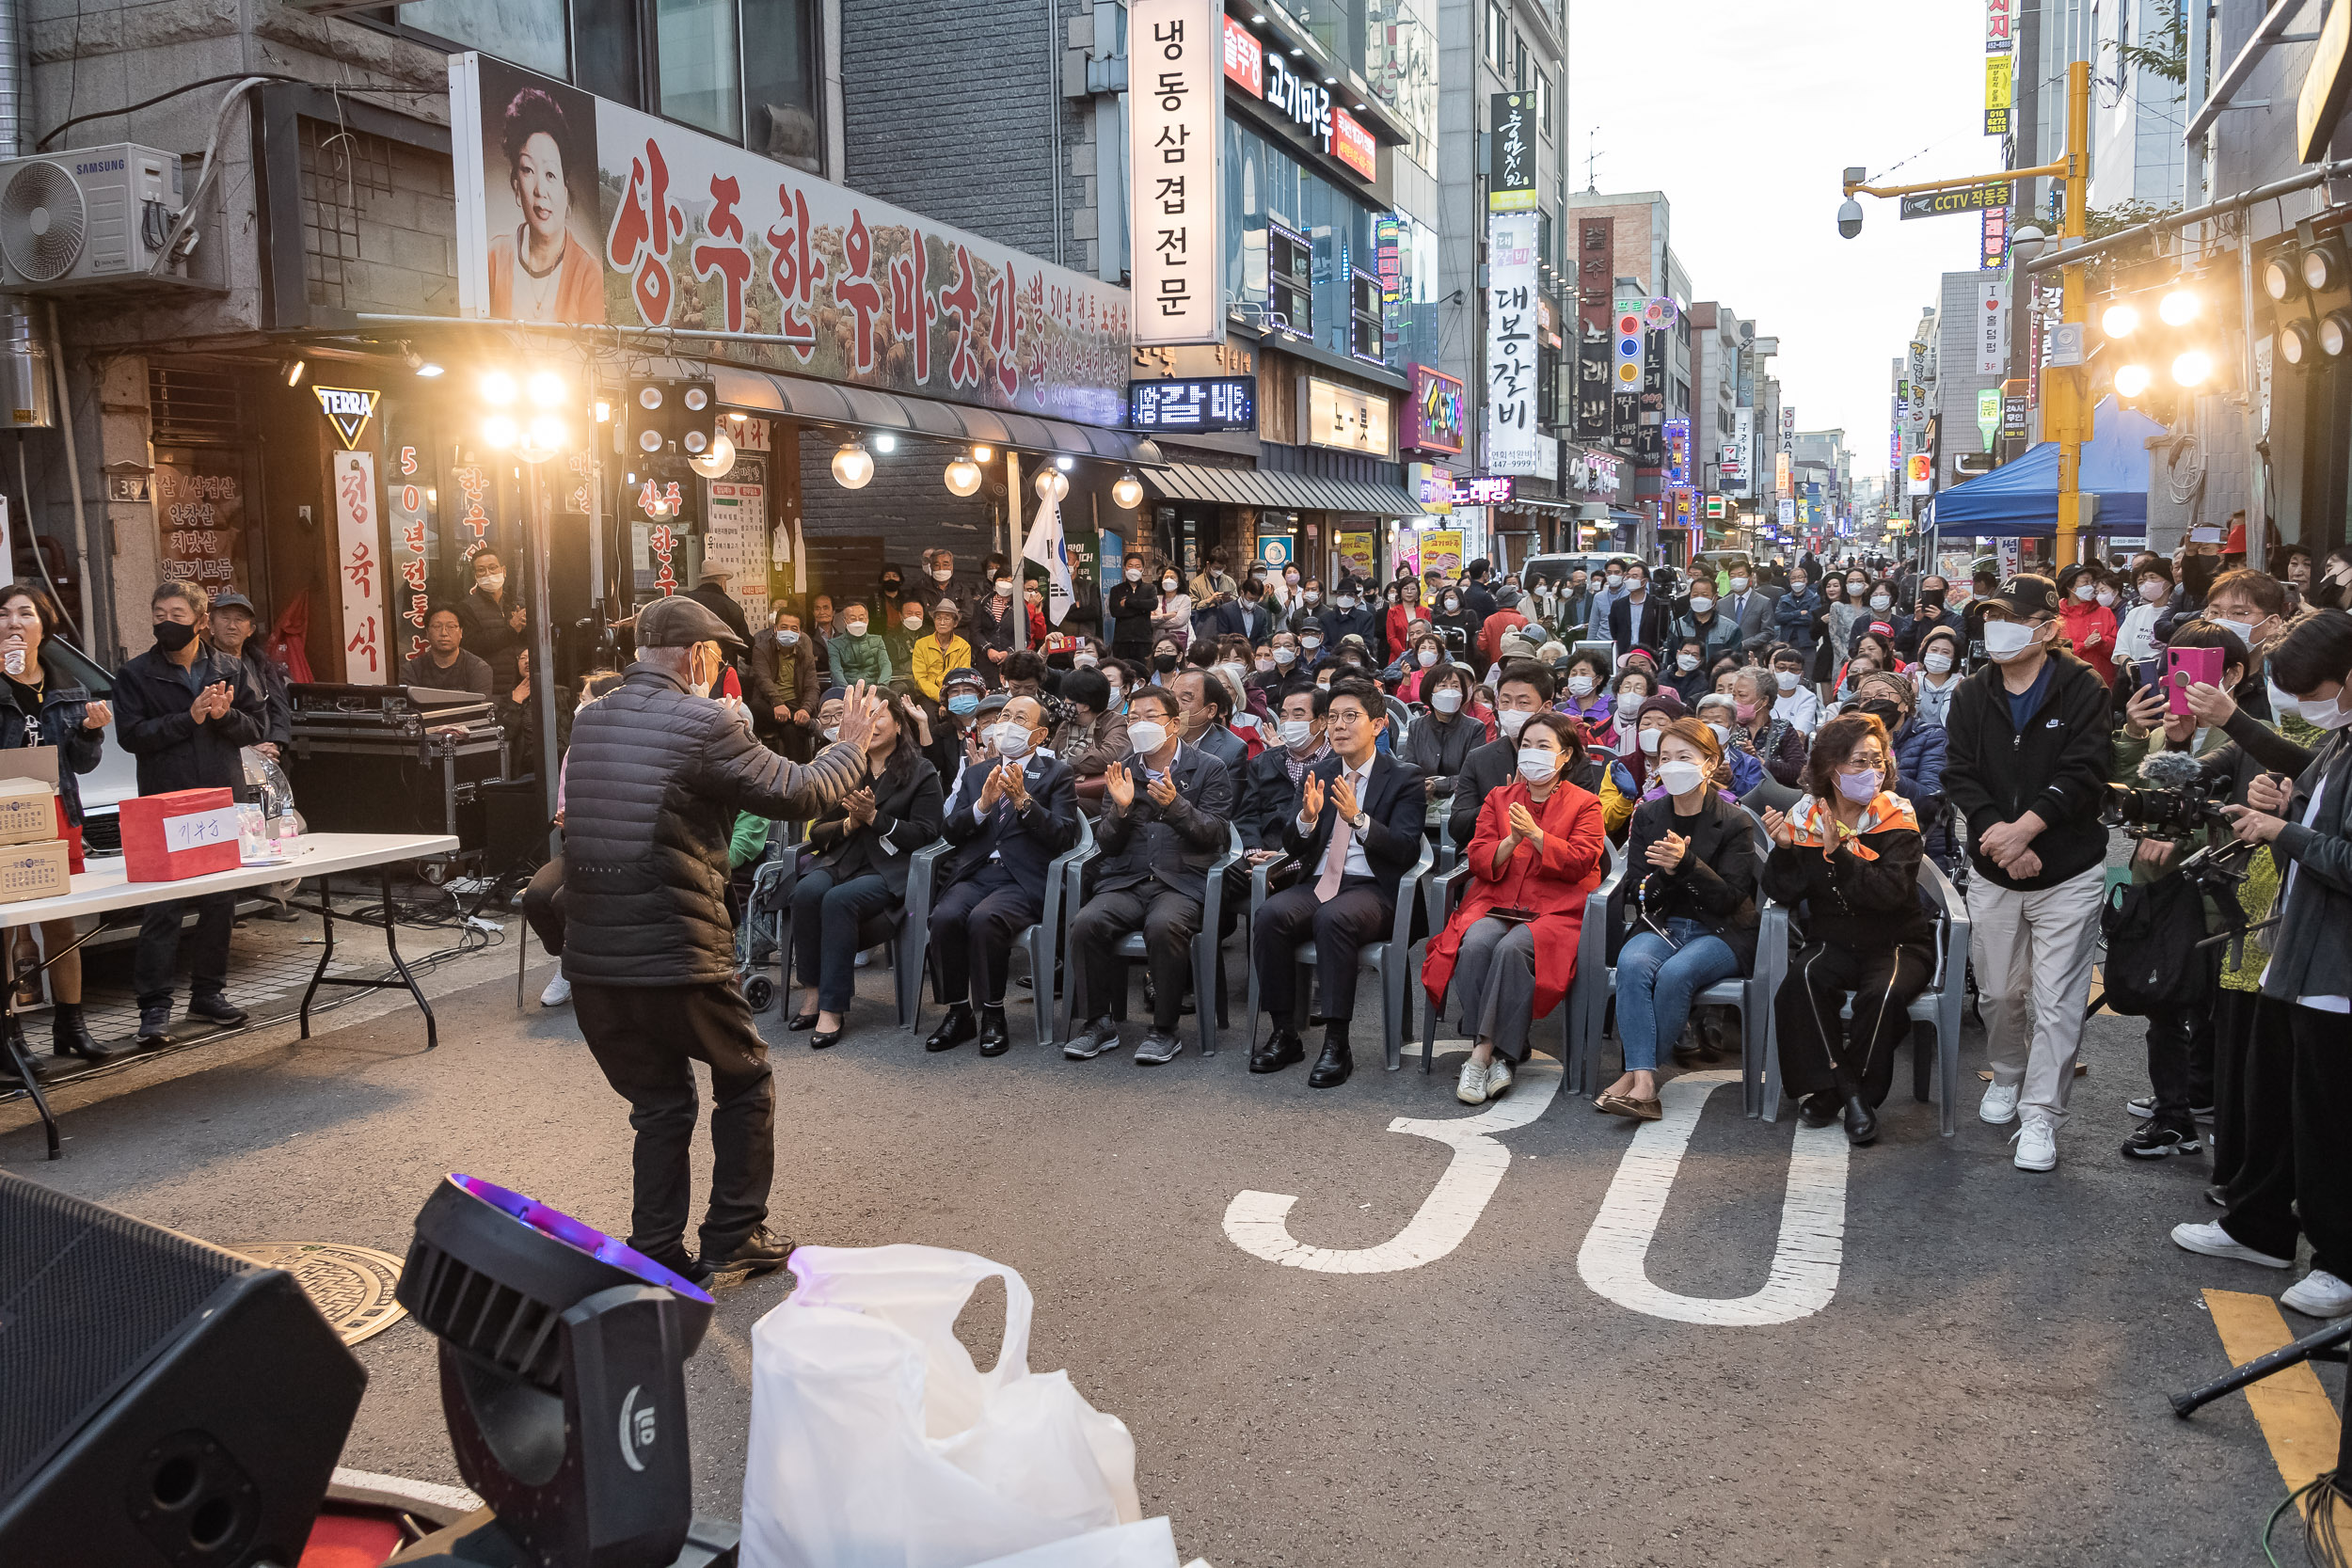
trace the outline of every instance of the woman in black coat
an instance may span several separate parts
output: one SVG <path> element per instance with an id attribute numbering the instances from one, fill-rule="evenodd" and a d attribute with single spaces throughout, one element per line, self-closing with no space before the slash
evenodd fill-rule
<path id="1" fill-rule="evenodd" d="M 904 900 L 911 856 L 940 839 L 946 800 L 940 774 L 917 746 L 910 698 L 890 701 L 877 720 L 866 747 L 872 781 L 815 821 L 806 845 L 815 857 L 800 875 L 792 895 L 795 960 L 803 987 L 803 1010 L 788 1022 L 791 1030 L 812 1030 L 811 1048 L 828 1048 L 841 1037 L 841 1021 L 853 994 L 855 958 L 863 922 Z"/>
<path id="2" fill-rule="evenodd" d="M 517 651 L 524 645 L 527 619 L 518 598 L 507 591 L 507 574 L 496 553 L 485 548 L 473 557 L 469 567 L 473 576 L 472 587 L 456 607 L 463 626 L 463 648 L 492 665 L 495 691 L 509 689 L 517 681 Z"/>
<path id="3" fill-rule="evenodd" d="M 1894 1049 L 1911 1033 L 1907 1008 L 1932 978 L 1936 958 L 1933 921 L 1918 897 L 1918 878 L 1925 847 L 1916 818 L 1905 800 L 1891 793 L 1896 766 L 1892 745 L 1879 718 L 1856 711 L 1825 721 L 1812 742 L 1806 771 L 1807 793 L 1787 817 L 1769 808 L 1762 818 L 1774 845 L 1762 878 L 1767 895 L 1798 911 L 1806 936 L 1774 1001 L 1784 1086 L 1800 1101 L 1804 1125 L 1822 1128 L 1843 1114 L 1847 1134 L 1856 1146 L 1875 1140 L 1875 1111 L 1891 1086 Z M 1854 993 L 1851 1025 L 1840 1020 L 1847 992 Z"/>
<path id="4" fill-rule="evenodd" d="M 58 749 L 58 796 L 70 829 L 77 834 L 84 819 L 77 777 L 98 768 L 112 710 L 104 701 L 92 701 L 86 688 L 52 662 L 47 645 L 58 624 L 56 611 L 45 592 L 24 583 L 0 588 L 0 751 L 50 745 Z M 107 1058 L 87 1030 L 82 1012 L 82 969 L 74 921 L 71 918 L 40 923 L 40 949 L 54 957 L 46 972 L 53 1002 L 53 1054 L 100 1060 Z M 29 932 L 19 927 L 15 963 L 22 967 Z"/>
<path id="5" fill-rule="evenodd" d="M 1438 821 L 1470 753 L 1494 738 L 1484 721 L 1466 711 L 1474 689 L 1468 666 L 1441 661 L 1425 672 L 1419 693 L 1429 710 L 1416 716 L 1404 737 L 1400 758 L 1422 769 L 1430 804 Z"/>

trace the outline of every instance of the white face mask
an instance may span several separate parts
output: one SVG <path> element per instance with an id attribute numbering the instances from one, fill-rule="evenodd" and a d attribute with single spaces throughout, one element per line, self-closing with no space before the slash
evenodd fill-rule
<path id="1" fill-rule="evenodd" d="M 1695 614 L 1703 615 L 1712 610 L 1715 602 L 1711 597 L 1694 596 L 1690 599 L 1691 610 Z"/>
<path id="2" fill-rule="evenodd" d="M 494 595 L 501 592 L 506 580 L 506 575 L 502 572 L 483 574 L 477 580 L 477 587 Z"/>
<path id="3" fill-rule="evenodd" d="M 1734 576 L 1729 578 L 1730 590 L 1736 594 L 1745 594 L 1750 586 L 1750 578 L 1740 576 Z"/>
<path id="4" fill-rule="evenodd" d="M 1870 607 L 1873 610 L 1883 612 L 1891 608 L 1892 601 L 1891 596 L 1883 594 L 1871 595 L 1869 602 Z"/>
<path id="5" fill-rule="evenodd" d="M 1286 667 L 1295 661 L 1297 656 L 1295 650 L 1288 646 L 1278 646 L 1272 650 L 1272 659 L 1277 666 Z"/>
<path id="6" fill-rule="evenodd" d="M 796 646 L 800 640 L 800 633 L 796 630 L 779 630 L 776 634 L 776 642 L 787 649 Z"/>
<path id="7" fill-rule="evenodd" d="M 1114 711 L 1123 706 L 1122 688 L 1119 683 L 1109 683 L 1108 702 L 1110 710 Z"/>
<path id="8" fill-rule="evenodd" d="M 1930 673 L 1942 674 L 1947 673 L 1952 668 L 1953 658 L 1950 653 L 1940 651 L 1927 653 L 1922 661 L 1925 668 Z"/>
<path id="9" fill-rule="evenodd" d="M 1320 602 L 1321 594 L 1319 590 L 1308 590 L 1303 593 L 1303 597 L 1306 604 L 1312 606 Z"/>
<path id="10" fill-rule="evenodd" d="M 1143 574 L 1140 568 L 1130 567 L 1125 569 L 1124 574 L 1125 579 L 1131 583 L 1140 582 Z"/>
<path id="11" fill-rule="evenodd" d="M 919 631 L 924 623 L 920 612 L 904 616 L 902 623 L 906 629 L 911 632 Z M 864 628 L 860 626 L 852 626 L 852 635 L 861 634 Z"/>
<path id="12" fill-rule="evenodd" d="M 997 725 L 993 743 L 1000 755 L 1009 759 L 1016 759 L 1027 754 L 1032 743 L 1030 732 L 1014 722 L 1007 721 Z"/>
<path id="13" fill-rule="evenodd" d="M 2117 595 L 2114 591 L 2103 587 L 2095 591 L 2094 598 L 2102 608 L 2111 608 L 2117 601 Z"/>
<path id="14" fill-rule="evenodd" d="M 1290 586 L 1296 586 L 1301 580 L 1300 575 L 1295 572 L 1285 573 L 1284 582 Z"/>
<path id="15" fill-rule="evenodd" d="M 1589 696 L 1594 689 L 1594 677 L 1582 675 L 1576 675 L 1568 678 L 1566 685 L 1570 695 L 1581 699 Z"/>
<path id="16" fill-rule="evenodd" d="M 1275 661 L 1271 657 L 1254 659 L 1254 666 L 1255 672 L 1262 674 L 1275 672 L 1277 668 Z"/>
<path id="17" fill-rule="evenodd" d="M 1446 612 L 1451 613 L 1456 612 L 1460 607 L 1458 599 L 1449 596 L 1444 602 L 1443 607 Z"/>
<path id="18" fill-rule="evenodd" d="M 1640 750 L 1648 754 L 1656 754 L 1662 738 L 1663 731 L 1652 729 L 1640 732 L 1638 738 Z"/>
<path id="19" fill-rule="evenodd" d="M 933 569 L 932 575 L 935 580 L 943 584 L 951 580 L 953 576 L 952 569 Z"/>
<path id="20" fill-rule="evenodd" d="M 1302 634 L 1300 638 L 1300 644 L 1311 654 L 1319 649 L 1322 640 L 1319 634 Z"/>
<path id="21" fill-rule="evenodd" d="M 1524 727 L 1531 715 L 1525 711 L 1516 710 L 1504 710 L 1498 715 L 1498 721 L 1504 738 L 1516 739 Z"/>
<path id="22" fill-rule="evenodd" d="M 2169 591 L 2166 584 L 2159 579 L 2151 579 L 2141 583 L 2139 593 L 2143 602 L 2153 604 L 2162 602 L 2169 597 Z"/>
<path id="23" fill-rule="evenodd" d="M 1351 594 L 1341 594 L 1334 600 L 1336 608 L 1343 611 L 1352 610 L 1358 603 L 1357 598 Z"/>
<path id="24" fill-rule="evenodd" d="M 1999 662 L 2007 662 L 2023 655 L 2033 640 L 2033 628 L 2026 625 L 2012 621 L 1986 621 L 1983 626 L 1982 633 L 1989 657 Z"/>
<path id="25" fill-rule="evenodd" d="M 1801 578 L 1791 578 L 1789 585 L 1789 593 L 1793 595 L 1801 595 L 1806 592 L 1808 584 L 1806 580 Z"/>
<path id="26" fill-rule="evenodd" d="M 2352 724 L 2352 710 L 2346 710 L 2340 705 L 2342 690 L 2336 699 L 2319 699 L 2297 703 L 2295 706 L 2306 721 L 2323 730 L 2335 731 Z"/>
<path id="27" fill-rule="evenodd" d="M 1790 692 L 1795 690 L 1800 681 L 1799 672 L 1777 671 L 1774 677 L 1778 689 L 1783 692 Z"/>
<path id="28" fill-rule="evenodd" d="M 1660 784 L 1670 795 L 1681 796 L 1697 789 L 1703 782 L 1705 776 L 1700 765 L 1683 759 L 1661 764 L 1657 771 Z"/>
<path id="29" fill-rule="evenodd" d="M 1549 782 L 1556 776 L 1562 753 L 1541 748 L 1527 746 L 1518 751 L 1518 769 L 1521 776 L 1532 785 Z"/>
<path id="30" fill-rule="evenodd" d="M 1677 669 L 1684 673 L 1695 672 L 1699 666 L 1700 660 L 1698 656 L 1685 654 L 1677 656 Z"/>
<path id="31" fill-rule="evenodd" d="M 1714 734 L 1719 745 L 1728 747 L 1730 740 L 1730 728 L 1724 723 L 1710 721 L 1708 726 Z"/>
<path id="32" fill-rule="evenodd" d="M 993 594 L 1000 598 L 1008 598 L 1011 597 L 1012 586 L 1009 579 L 998 579 L 993 586 Z"/>
<path id="33" fill-rule="evenodd" d="M 836 743 L 839 738 L 839 725 L 825 725 L 821 732 L 823 737 L 828 744 Z"/>
<path id="34" fill-rule="evenodd" d="M 1136 721 L 1130 724 L 1129 735 L 1131 744 L 1137 754 L 1148 755 L 1157 752 L 1168 740 L 1168 731 L 1164 725 L 1154 721 Z"/>
<path id="35" fill-rule="evenodd" d="M 1177 592 L 1179 585 L 1177 579 L 1170 578 L 1162 579 L 1161 587 L 1162 593 L 1172 594 Z"/>
<path id="36" fill-rule="evenodd" d="M 1279 727 L 1280 738 L 1285 746 L 1294 750 L 1306 749 L 1312 737 L 1312 723 L 1308 720 L 1289 720 L 1282 722 Z"/>
<path id="37" fill-rule="evenodd" d="M 848 621 L 844 623 L 846 634 L 852 638 L 865 636 L 868 625 L 864 619 Z M 914 624 L 920 626 L 919 618 Z"/>
<path id="38" fill-rule="evenodd" d="M 2255 624 L 2233 620 L 2208 616 L 2208 624 L 2227 629 L 2235 634 L 2250 652 L 2254 647 Z"/>
<path id="39" fill-rule="evenodd" d="M 2090 602 L 2097 593 L 2096 584 L 2090 582 L 2077 583 L 2073 590 L 2074 596 L 2080 602 Z"/>
<path id="40" fill-rule="evenodd" d="M 1418 665 L 1424 669 L 1434 666 L 1438 660 L 1437 651 L 1425 648 L 1419 651 L 1416 656 Z"/>
<path id="41" fill-rule="evenodd" d="M 1645 699 L 1645 693 L 1637 691 L 1624 691 L 1617 694 L 1614 705 L 1618 716 L 1629 718 L 1638 713 L 1640 706 Z"/>
<path id="42" fill-rule="evenodd" d="M 1608 573 L 1605 578 L 1607 586 L 1613 590 L 1622 586 L 1625 580 L 1623 575 L 1618 573 Z"/>
<path id="43" fill-rule="evenodd" d="M 1095 668 L 1099 666 L 1099 657 L 1091 653 L 1080 653 L 1073 656 L 1073 668 Z"/>
<path id="44" fill-rule="evenodd" d="M 1431 698 L 1431 705 L 1438 713 L 1451 714 L 1457 712 L 1462 707 L 1463 696 L 1458 688 L 1448 686 L 1435 692 Z"/>

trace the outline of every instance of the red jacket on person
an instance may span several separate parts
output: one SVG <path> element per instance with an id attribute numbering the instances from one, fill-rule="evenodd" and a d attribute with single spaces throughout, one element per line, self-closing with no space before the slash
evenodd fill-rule
<path id="1" fill-rule="evenodd" d="M 2118 626 L 2113 610 L 2093 601 L 2086 603 L 2069 594 L 2060 608 L 2060 628 L 2076 657 L 2091 666 L 2104 684 L 2112 685 L 2114 678 L 2112 657 L 2117 644 Z"/>
<path id="2" fill-rule="evenodd" d="M 1549 799 L 1537 806 L 1523 778 L 1490 793 L 1480 809 L 1476 832 L 1463 858 L 1472 872 L 1468 893 L 1441 933 L 1429 943 L 1422 975 L 1432 1006 L 1441 1008 L 1466 930 L 1496 908 L 1534 910 L 1535 980 L 1534 1017 L 1545 1017 L 1563 1002 L 1574 977 L 1585 900 L 1601 880 L 1604 835 L 1601 805 L 1596 795 L 1565 781 L 1556 784 Z M 1514 804 L 1528 806 L 1544 833 L 1543 849 L 1522 842 L 1500 874 L 1494 868 L 1495 851 L 1509 834 L 1510 812 Z"/>

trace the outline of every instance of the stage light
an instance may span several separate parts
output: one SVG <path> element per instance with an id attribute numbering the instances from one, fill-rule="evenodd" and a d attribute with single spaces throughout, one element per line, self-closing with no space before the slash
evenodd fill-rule
<path id="1" fill-rule="evenodd" d="M 691 1525 L 691 1502 L 683 1365 L 702 1339 L 714 1311 L 711 1296 L 678 1275 L 576 1219 L 486 1180 L 453 1173 L 421 1209 L 396 1294 L 415 1321 L 437 1338 L 443 1412 L 461 1475 L 495 1512 L 487 1529 L 503 1536 L 515 1560 L 653 1565 L 673 1563 Z"/>
<path id="2" fill-rule="evenodd" d="M 945 471 L 945 483 L 950 493 L 959 498 L 967 498 L 977 493 L 982 483 L 983 475 L 979 466 L 966 458 L 959 457 L 948 464 Z"/>
<path id="3" fill-rule="evenodd" d="M 487 417 L 483 424 L 483 439 L 491 449 L 502 451 L 512 448 L 519 438 L 520 433 L 515 420 L 503 414 Z"/>
<path id="4" fill-rule="evenodd" d="M 2185 286 L 2177 286 L 2164 294 L 2158 303 L 2158 316 L 2166 325 L 2177 327 L 2185 325 L 2196 319 L 2201 310 L 2201 299 L 2193 290 Z"/>
<path id="5" fill-rule="evenodd" d="M 1064 455 L 1056 457 L 1056 467 L 1066 474 L 1074 468 L 1074 461 L 1071 456 Z"/>
<path id="6" fill-rule="evenodd" d="M 2279 327 L 2277 346 L 2280 357 L 2290 366 L 2300 367 L 2308 363 L 2314 353 L 2313 331 L 2309 321 L 2297 320 L 2283 324 Z"/>
<path id="7" fill-rule="evenodd" d="M 612 405 L 608 400 L 598 399 L 593 404 L 593 416 L 596 422 L 600 423 L 610 422 L 612 416 Z"/>
<path id="8" fill-rule="evenodd" d="M 2319 323 L 2316 335 L 2318 346 L 2323 355 L 2332 358 L 2342 356 L 2352 342 L 2352 316 L 2342 310 L 2330 313 Z"/>
<path id="9" fill-rule="evenodd" d="M 2290 252 L 2282 251 L 2272 256 L 2264 263 L 2263 283 L 2265 293 L 2274 301 L 2284 301 L 2294 286 L 2296 274 Z"/>
<path id="10" fill-rule="evenodd" d="M 436 362 L 423 361 L 414 366 L 415 373 L 421 378 L 430 379 L 440 377 L 444 372 L 444 368 Z"/>
<path id="11" fill-rule="evenodd" d="M 554 372 L 543 370 L 531 374 L 527 384 L 527 390 L 531 402 L 539 408 L 550 409 L 561 404 L 565 398 L 566 390 L 564 379 Z"/>
<path id="12" fill-rule="evenodd" d="M 2110 340 L 2127 339 L 2137 330 L 2140 323 L 2140 314 L 2136 307 L 2126 303 L 2119 303 L 2107 306 L 2101 317 L 2102 333 Z"/>
<path id="13" fill-rule="evenodd" d="M 718 432 L 712 438 L 708 451 L 691 459 L 690 464 L 701 477 L 711 480 L 723 479 L 735 466 L 738 450 L 732 438 L 723 432 Z"/>
<path id="14" fill-rule="evenodd" d="M 518 394 L 518 389 L 515 377 L 504 372 L 491 372 L 483 376 L 480 387 L 482 400 L 494 406 L 505 406 L 515 402 Z"/>
<path id="15" fill-rule="evenodd" d="M 2114 388 L 2119 396 L 2127 400 L 2137 398 L 2145 392 L 2153 380 L 2153 374 L 2145 365 L 2128 364 L 2117 369 L 2114 379 Z"/>
<path id="16" fill-rule="evenodd" d="M 2213 367 L 2211 356 L 2202 350 L 2191 349 L 2175 357 L 2171 365 L 2171 375 L 2174 382 L 2183 388 L 2196 388 L 2210 378 Z"/>
<path id="17" fill-rule="evenodd" d="M 2340 270 L 2332 254 L 2325 246 L 2315 245 L 2300 254 L 2299 270 L 2306 288 L 2314 293 L 2325 293 L 2337 287 L 2341 281 Z"/>
<path id="18" fill-rule="evenodd" d="M 845 488 L 854 490 L 864 488 L 872 479 L 875 465 L 871 455 L 861 443 L 853 439 L 843 444 L 833 457 L 831 467 L 834 479 Z"/>

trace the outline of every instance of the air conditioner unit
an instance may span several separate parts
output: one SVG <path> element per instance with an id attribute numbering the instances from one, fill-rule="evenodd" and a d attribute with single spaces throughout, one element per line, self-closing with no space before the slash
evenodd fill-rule
<path id="1" fill-rule="evenodd" d="M 179 154 L 126 142 L 61 151 L 27 158 L 0 160 L 0 286 L 12 293 L 86 290 L 127 282 L 186 282 L 184 258 L 157 264 L 183 206 L 182 160 Z"/>

